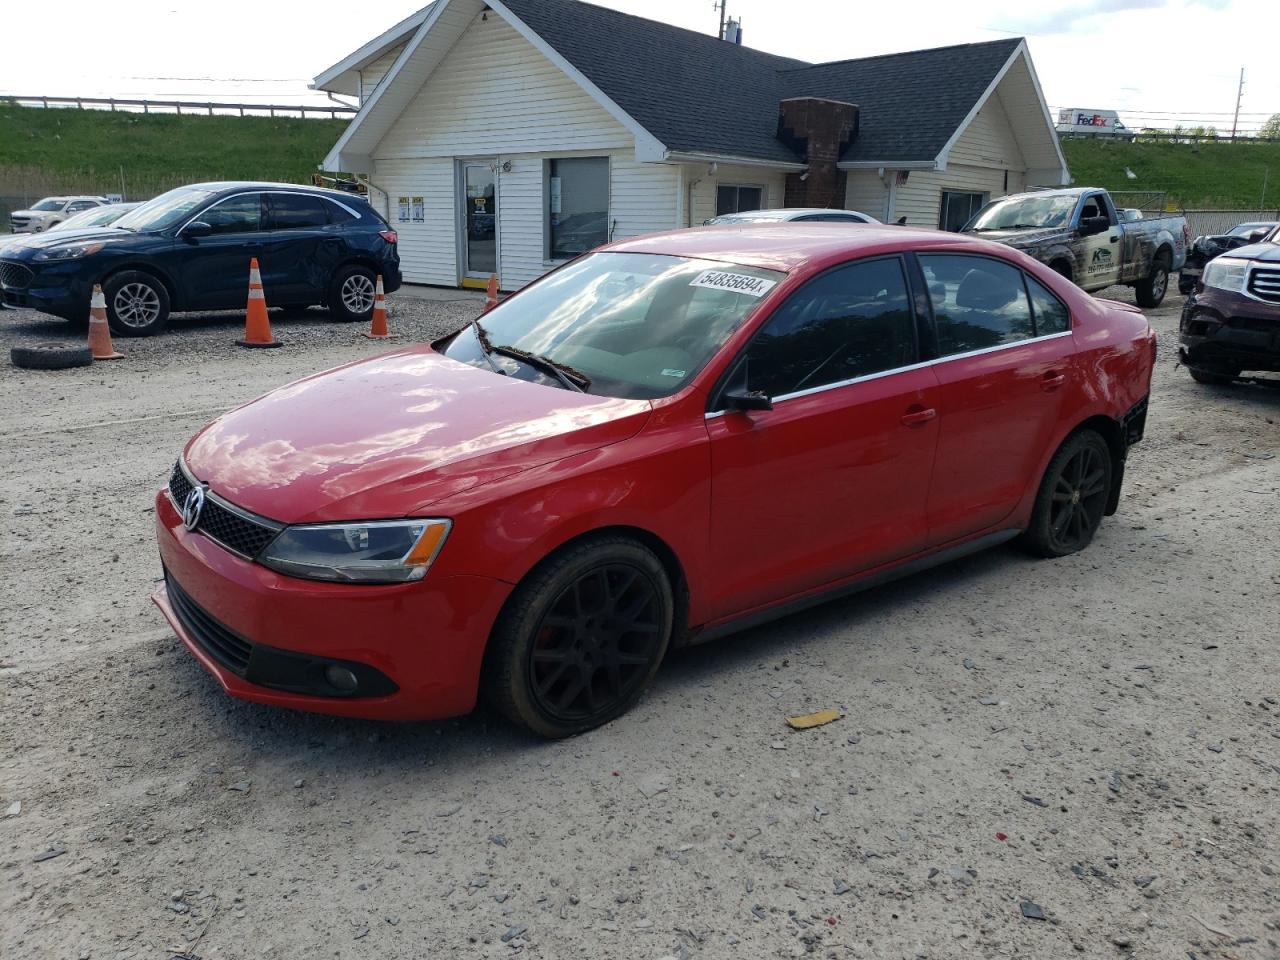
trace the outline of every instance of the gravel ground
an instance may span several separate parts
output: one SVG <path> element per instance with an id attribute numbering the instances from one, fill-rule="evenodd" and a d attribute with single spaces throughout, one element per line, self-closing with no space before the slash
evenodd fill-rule
<path id="1" fill-rule="evenodd" d="M 335 957 L 761 958 L 766 957 L 1280 957 L 1280 678 L 1275 645 L 1280 612 L 1280 391 L 1255 384 L 1203 388 L 1175 365 L 1177 299 L 1151 315 L 1162 336 L 1147 439 L 1133 451 L 1122 506 L 1086 553 L 1049 563 L 1002 548 L 670 658 L 642 704 L 611 726 L 563 743 L 535 742 L 483 713 L 452 722 L 391 726 L 283 712 L 229 700 L 182 649 L 147 599 L 157 576 L 150 500 L 185 439 L 216 412 L 306 373 L 385 349 L 322 315 L 275 325 L 284 350 L 237 349 L 238 314 L 182 320 L 163 338 L 115 342 L 127 359 L 54 374 L 4 368 L 0 378 L 0 691 L 0 956 L 6 958 Z M 392 325 L 410 339 L 434 336 L 470 318 L 477 305 L 395 299 Z M 0 345 L 73 337 L 61 324 L 26 313 L 0 313 Z M 794 733 L 784 717 L 830 706 L 845 715 L 830 726 Z"/>

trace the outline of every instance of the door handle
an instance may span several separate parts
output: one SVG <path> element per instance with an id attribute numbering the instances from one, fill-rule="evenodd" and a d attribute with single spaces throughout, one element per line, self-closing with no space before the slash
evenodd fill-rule
<path id="1" fill-rule="evenodd" d="M 1049 371 L 1043 375 L 1040 381 L 1041 388 L 1046 391 L 1052 391 L 1057 389 L 1065 383 L 1067 378 L 1065 374 L 1054 371 Z"/>
<path id="2" fill-rule="evenodd" d="M 917 405 L 910 408 L 901 418 L 901 422 L 908 427 L 916 427 L 921 426 L 935 419 L 937 416 L 936 410 L 932 408 L 922 408 Z"/>

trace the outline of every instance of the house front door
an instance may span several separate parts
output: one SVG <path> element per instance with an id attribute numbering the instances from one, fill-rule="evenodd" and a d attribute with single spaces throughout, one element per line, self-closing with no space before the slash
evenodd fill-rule
<path id="1" fill-rule="evenodd" d="M 484 285 L 490 276 L 498 273 L 497 196 L 495 172 L 488 162 L 467 162 L 462 165 L 461 218 L 463 232 L 462 245 L 463 263 L 462 280 L 463 286 Z"/>

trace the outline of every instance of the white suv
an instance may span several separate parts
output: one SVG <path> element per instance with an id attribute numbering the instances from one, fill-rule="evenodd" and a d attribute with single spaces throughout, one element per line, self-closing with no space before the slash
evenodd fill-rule
<path id="1" fill-rule="evenodd" d="M 104 197 L 98 196 L 60 196 L 46 198 L 33 205 L 30 209 L 15 211 L 10 214 L 10 228 L 12 233 L 39 233 L 77 213 L 91 208 L 105 205 L 110 202 Z"/>

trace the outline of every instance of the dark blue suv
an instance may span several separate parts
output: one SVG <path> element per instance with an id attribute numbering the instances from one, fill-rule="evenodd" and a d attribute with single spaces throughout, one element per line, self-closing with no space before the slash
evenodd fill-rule
<path id="1" fill-rule="evenodd" d="M 246 301 L 250 258 L 258 257 L 267 304 L 297 310 L 319 304 L 327 306 L 334 317 L 349 321 L 367 320 L 372 314 L 376 275 L 382 275 L 387 293 L 397 289 L 401 281 L 396 233 L 365 199 L 353 193 L 281 184 L 244 182 L 199 184 L 172 190 L 140 206 L 106 228 L 49 232 L 6 247 L 0 255 L 0 292 L 6 305 L 24 306 L 80 322 L 87 320 L 93 284 L 103 284 L 112 331 L 125 336 L 150 336 L 163 330 L 171 311 L 214 310 L 242 307 Z"/>

